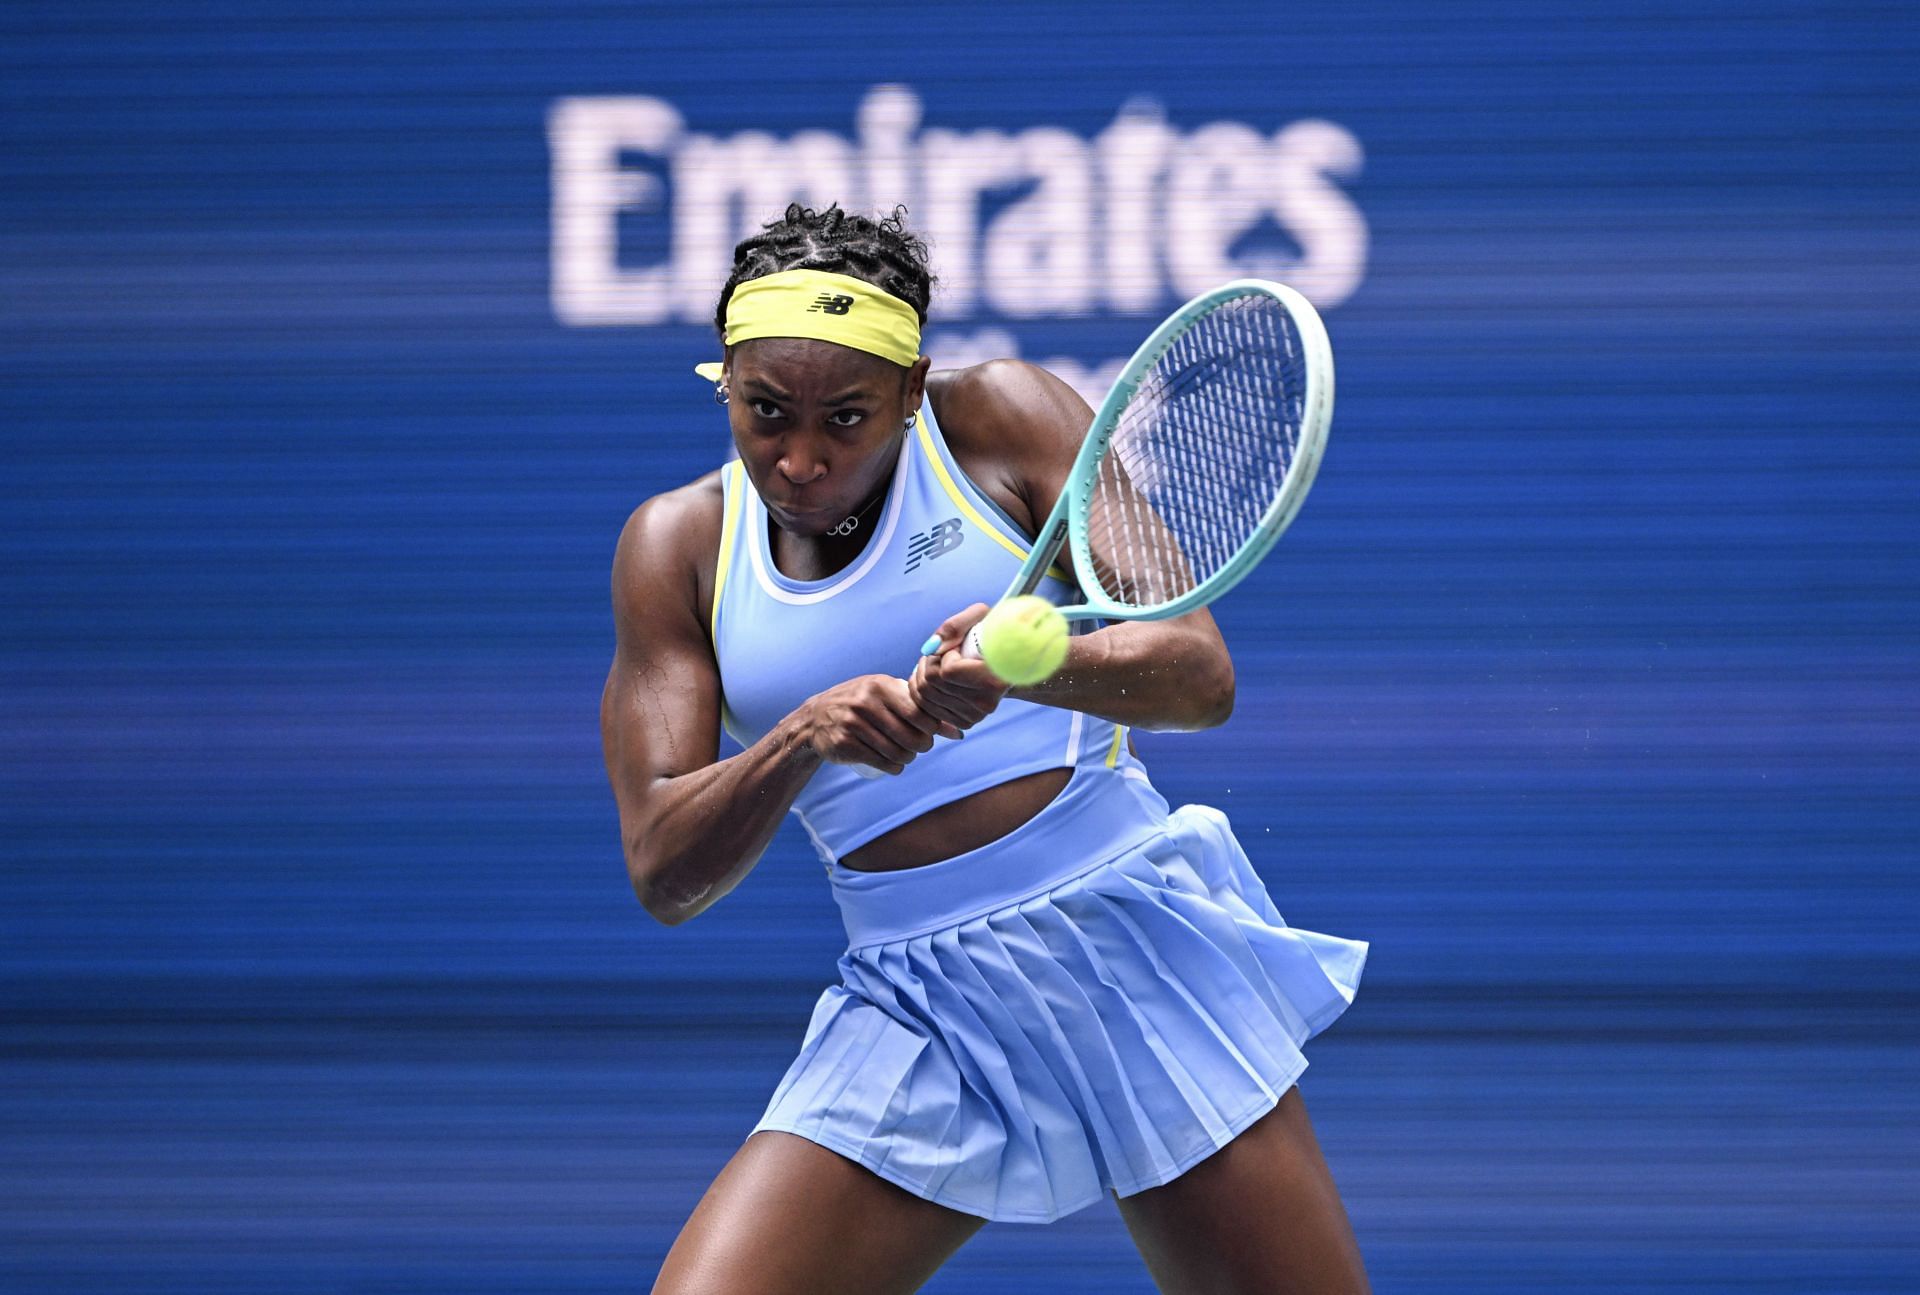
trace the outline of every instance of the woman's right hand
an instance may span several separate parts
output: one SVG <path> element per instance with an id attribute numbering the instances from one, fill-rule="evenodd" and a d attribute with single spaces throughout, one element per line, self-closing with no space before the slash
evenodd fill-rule
<path id="1" fill-rule="evenodd" d="M 882 674 L 860 676 L 810 697 L 804 705 L 806 740 L 824 761 L 837 764 L 864 765 L 897 775 L 917 755 L 931 749 L 935 735 L 958 739 L 964 735 L 956 726 L 927 714 L 912 700 L 906 680 Z"/>

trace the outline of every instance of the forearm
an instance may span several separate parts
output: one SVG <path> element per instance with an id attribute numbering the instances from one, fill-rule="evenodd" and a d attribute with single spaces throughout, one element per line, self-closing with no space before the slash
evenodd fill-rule
<path id="1" fill-rule="evenodd" d="M 1210 627 L 1203 632 L 1177 619 L 1151 622 L 1122 621 L 1070 639 L 1066 661 L 1055 674 L 1038 684 L 1010 689 L 1008 696 L 1085 712 L 1142 730 L 1193 731 L 1221 725 L 1232 711 L 1234 688 L 1232 665 Z"/>
<path id="2" fill-rule="evenodd" d="M 656 784 L 647 799 L 653 812 L 627 844 L 628 869 L 634 888 L 650 915 L 671 926 L 695 916 L 727 894 L 757 863 L 791 805 L 823 760 L 808 740 L 801 710 L 794 712 L 741 754 Z"/>

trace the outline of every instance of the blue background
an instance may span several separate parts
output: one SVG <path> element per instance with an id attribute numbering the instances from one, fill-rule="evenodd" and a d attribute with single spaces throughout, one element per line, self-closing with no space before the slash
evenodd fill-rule
<path id="1" fill-rule="evenodd" d="M 1916 12 L 1911 6 L 1731 3 L 982 6 L 693 8 L 371 0 L 330 6 L 13 4 L 0 13 L 0 416 L 4 421 L 0 788 L 0 1288 L 23 1291 L 612 1291 L 641 1287 L 787 1065 L 840 945 L 819 865 L 790 828 L 733 897 L 685 928 L 657 928 L 632 901 L 595 722 L 611 644 L 607 568 L 627 511 L 717 462 L 725 428 L 685 369 L 714 345 L 700 327 L 570 329 L 548 302 L 548 108 L 566 95 L 656 95 L 702 132 L 848 130 L 871 85 L 910 84 L 934 127 L 1100 131 L 1136 95 L 1158 99 L 1175 125 L 1332 119 L 1366 148 L 1351 194 L 1372 233 L 1365 282 L 1330 315 L 1341 407 L 1314 497 L 1273 558 L 1220 612 L 1242 681 L 1233 721 L 1205 735 L 1140 735 L 1141 752 L 1167 796 L 1226 809 L 1290 923 L 1374 942 L 1360 1000 L 1310 1051 L 1303 1091 L 1380 1291 L 1899 1291 L 1920 1285 L 1915 831 L 1920 682 L 1916 659 Z M 988 1228 L 928 1290 L 1150 1290 L 1110 1205 L 1047 1228 Z M 1009 323 L 1029 354 L 1122 354 L 1140 319 Z"/>

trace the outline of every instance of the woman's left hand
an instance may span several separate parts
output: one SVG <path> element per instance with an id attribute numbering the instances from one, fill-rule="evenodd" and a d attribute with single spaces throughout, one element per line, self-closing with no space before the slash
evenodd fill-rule
<path id="1" fill-rule="evenodd" d="M 936 631 L 940 645 L 935 655 L 921 658 L 908 681 L 910 697 L 928 715 L 952 723 L 963 730 L 973 726 L 995 709 L 1010 687 L 990 670 L 982 660 L 963 656 L 959 650 L 969 631 L 989 612 L 989 605 L 979 602 L 948 618 Z"/>

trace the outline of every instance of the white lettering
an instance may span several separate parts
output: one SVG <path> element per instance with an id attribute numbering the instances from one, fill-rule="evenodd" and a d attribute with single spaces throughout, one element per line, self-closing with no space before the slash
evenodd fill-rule
<path id="1" fill-rule="evenodd" d="M 1348 196 L 1327 179 L 1329 174 L 1351 179 L 1359 174 L 1365 156 L 1358 140 L 1342 127 L 1326 121 L 1310 120 L 1293 124 L 1275 135 L 1272 145 L 1273 161 L 1269 199 L 1275 213 L 1300 244 L 1304 257 L 1297 267 L 1282 267 L 1270 277 L 1283 279 L 1323 307 L 1335 307 L 1349 298 L 1359 285 L 1368 255 L 1368 231 L 1364 217 Z"/>
<path id="2" fill-rule="evenodd" d="M 975 268 L 981 193 L 1012 184 L 1021 177 L 1020 151 L 1012 139 L 996 130 L 962 133 L 931 129 L 921 136 L 922 211 L 915 213 L 931 249 L 939 282 L 938 309 L 954 318 L 970 317 L 978 300 Z"/>
<path id="3" fill-rule="evenodd" d="M 575 98 L 559 100 L 549 114 L 548 131 L 551 159 L 551 300 L 558 319 L 573 325 L 664 323 L 671 310 L 669 266 L 623 272 L 618 263 L 617 219 L 621 210 L 648 211 L 658 208 L 663 186 L 648 172 L 621 170 L 620 153 L 626 151 L 662 156 L 671 148 L 683 127 L 679 112 L 659 99 L 635 98 Z"/>
<path id="4" fill-rule="evenodd" d="M 1176 137 L 1157 109 L 1130 104 L 1096 140 L 1103 196 L 1104 289 L 1108 306 L 1123 313 L 1146 313 L 1160 303 L 1165 290 L 1157 253 L 1162 218 L 1158 198 L 1169 152 Z"/>
<path id="5" fill-rule="evenodd" d="M 921 123 L 920 99 L 903 86 L 885 85 L 874 88 L 864 99 L 857 115 L 867 208 L 880 214 L 890 213 L 895 205 L 905 205 L 910 212 L 918 210 L 919 193 L 914 181 L 912 136 Z"/>
<path id="6" fill-rule="evenodd" d="M 933 309 L 942 322 L 965 322 L 984 310 L 1009 320 L 1060 317 L 1105 310 L 1148 314 L 1237 276 L 1287 281 L 1325 308 L 1348 300 L 1365 276 L 1369 236 L 1364 216 L 1341 185 L 1358 177 L 1365 156 L 1357 138 L 1335 123 L 1308 118 L 1267 135 L 1245 123 L 1219 120 L 1183 134 L 1152 103 L 1130 102 L 1092 139 L 1044 124 L 1019 131 L 922 129 L 922 100 L 905 85 L 880 85 L 862 99 L 851 137 L 816 129 L 785 137 L 754 130 L 723 137 L 686 132 L 679 111 L 656 98 L 573 98 L 556 101 L 548 121 L 552 176 L 551 294 L 556 317 L 570 325 L 705 323 L 731 267 L 734 245 L 781 215 L 789 202 L 884 214 L 905 203 L 911 228 L 928 241 L 939 285 Z M 620 261 L 622 229 L 666 250 L 664 258 L 628 250 L 629 266 Z"/>
<path id="7" fill-rule="evenodd" d="M 1245 124 L 1221 122 L 1206 126 L 1181 143 L 1171 166 L 1167 190 L 1168 269 L 1177 294 L 1190 297 L 1246 273 L 1228 256 L 1232 243 L 1268 213 L 1267 141 Z"/>
<path id="8" fill-rule="evenodd" d="M 1087 143 L 1064 129 L 1038 128 L 1023 133 L 1017 140 L 1022 168 L 1039 183 L 1035 192 L 1007 206 L 988 228 L 983 262 L 986 300 L 997 312 L 1016 318 L 1085 313 L 1095 302 L 1094 246 L 1089 234 L 1093 221 L 1093 176 Z"/>
<path id="9" fill-rule="evenodd" d="M 673 178 L 675 189 L 672 243 L 677 314 L 690 323 L 707 317 L 732 267 L 734 246 L 742 236 L 744 221 L 759 213 L 763 221 L 784 208 L 791 185 L 785 166 L 785 151 L 771 134 L 751 130 L 723 140 L 700 134 L 688 135 L 674 159 Z"/>
<path id="10" fill-rule="evenodd" d="M 849 210 L 860 211 L 866 207 L 859 188 L 854 143 L 844 138 L 824 131 L 812 130 L 796 134 L 791 141 L 788 162 L 790 173 L 790 199 L 815 208 L 824 208 L 838 201 Z M 785 206 L 783 202 L 778 209 L 745 213 L 743 234 L 760 232 L 762 225 L 783 216 Z"/>

